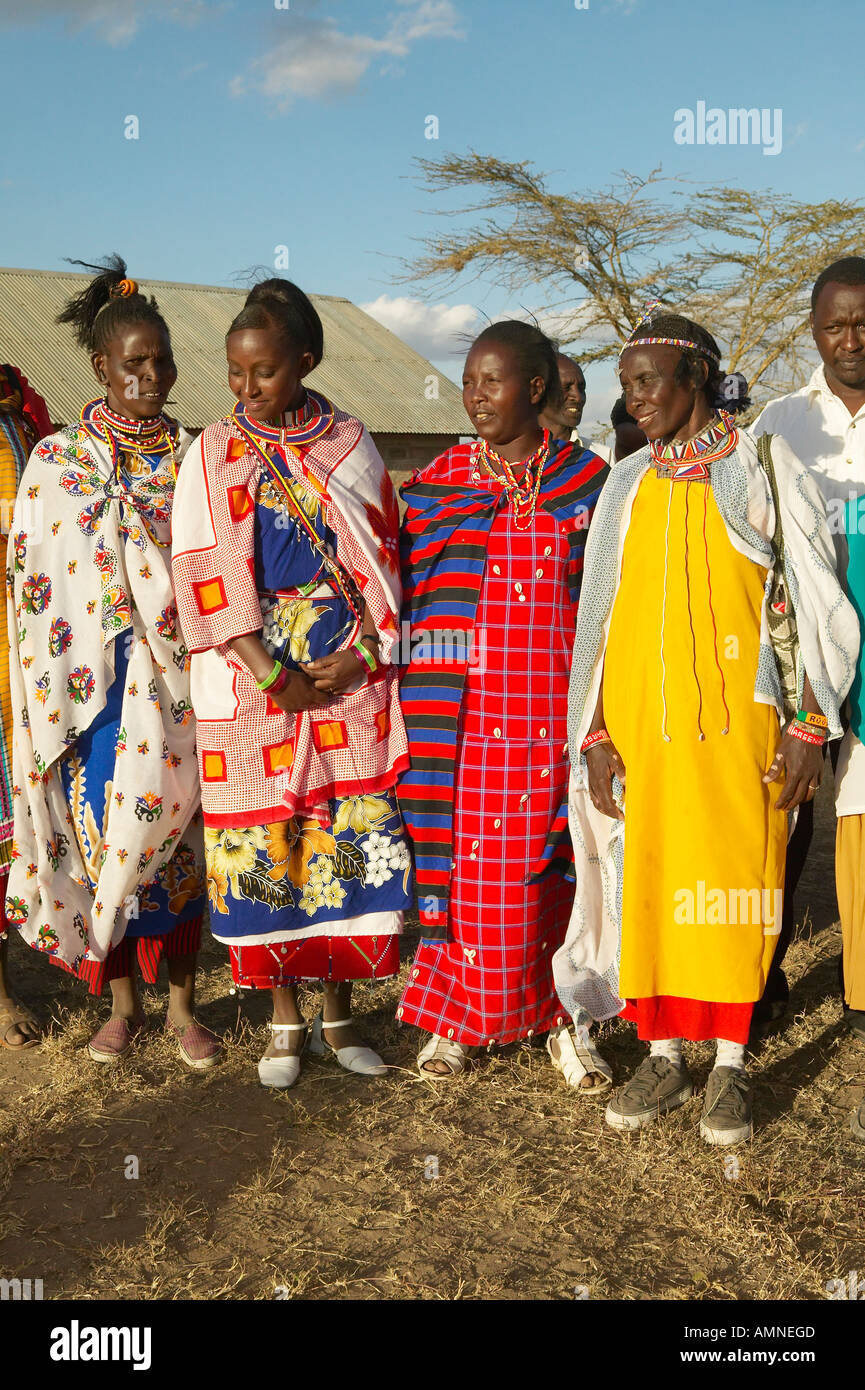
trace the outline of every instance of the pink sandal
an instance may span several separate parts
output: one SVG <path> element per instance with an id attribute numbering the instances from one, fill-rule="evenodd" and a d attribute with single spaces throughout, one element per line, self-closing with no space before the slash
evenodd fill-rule
<path id="1" fill-rule="evenodd" d="M 167 1018 L 165 1027 L 167 1032 L 177 1039 L 179 1052 L 184 1062 L 193 1070 L 205 1070 L 215 1065 L 221 1060 L 222 1050 L 219 1038 L 195 1019 L 180 1028 Z"/>
<path id="2" fill-rule="evenodd" d="M 114 1063 L 128 1053 L 135 1041 L 147 1028 L 146 1018 L 136 1021 L 121 1017 L 112 1017 L 91 1039 L 88 1045 L 88 1053 L 92 1060 L 101 1063 Z"/>

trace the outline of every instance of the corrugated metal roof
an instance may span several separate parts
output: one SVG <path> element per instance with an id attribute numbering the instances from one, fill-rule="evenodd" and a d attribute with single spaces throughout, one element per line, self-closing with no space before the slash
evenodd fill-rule
<path id="1" fill-rule="evenodd" d="M 471 429 L 458 388 L 415 351 L 347 299 L 323 295 L 311 295 L 324 325 L 325 357 L 308 382 L 342 408 L 361 419 L 373 433 L 464 434 Z M 75 343 L 69 326 L 54 323 L 57 313 L 88 277 L 78 273 L 0 268 L 0 360 L 18 365 L 47 400 L 52 420 L 66 422 L 77 417 L 82 405 L 97 392 L 88 356 Z M 179 374 L 169 410 L 189 427 L 200 428 L 223 415 L 234 403 L 226 382 L 224 334 L 247 294 L 247 290 L 142 279 L 142 289 L 155 295 L 170 327 Z M 439 399 L 425 399 L 426 380 L 437 375 Z"/>

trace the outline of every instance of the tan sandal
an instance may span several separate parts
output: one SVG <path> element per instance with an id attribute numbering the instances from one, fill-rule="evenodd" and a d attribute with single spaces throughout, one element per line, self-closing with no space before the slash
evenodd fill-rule
<path id="1" fill-rule="evenodd" d="M 446 1081 L 454 1079 L 466 1071 L 471 1057 L 475 1049 L 466 1045 L 443 1038 L 433 1034 L 417 1056 L 418 1069 L 422 1077 L 435 1081 L 442 1080 Z M 448 1072 L 431 1071 L 425 1068 L 425 1063 L 431 1061 L 442 1061 L 448 1068 Z"/>
<path id="2" fill-rule="evenodd" d="M 546 1042 L 546 1049 L 555 1068 L 562 1073 L 568 1086 L 586 1096 L 598 1095 L 610 1089 L 613 1083 L 613 1074 L 609 1063 L 603 1058 L 590 1038 L 584 1040 L 574 1035 L 568 1027 L 564 1025 L 549 1032 Z M 587 1087 L 581 1084 L 584 1077 L 593 1075 L 598 1076 L 602 1079 Z M 558 1056 L 554 1054 L 552 1043 L 557 1044 Z"/>
<path id="3" fill-rule="evenodd" d="M 16 1044 L 7 1041 L 7 1035 L 12 1028 L 22 1023 L 26 1023 L 39 1030 L 40 1026 L 37 1020 L 28 1008 L 12 997 L 0 1001 L 0 1045 L 8 1050 L 15 1052 L 23 1051 L 41 1045 L 41 1036 L 33 1038 L 25 1038 L 24 1042 Z"/>

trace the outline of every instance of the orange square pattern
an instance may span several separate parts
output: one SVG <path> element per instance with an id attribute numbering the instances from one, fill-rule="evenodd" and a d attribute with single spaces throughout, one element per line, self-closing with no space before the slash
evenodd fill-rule
<path id="1" fill-rule="evenodd" d="M 239 522 L 254 509 L 254 503 L 246 487 L 239 485 L 227 488 L 229 511 L 232 521 Z"/>
<path id="2" fill-rule="evenodd" d="M 223 781 L 227 780 L 227 767 L 225 754 L 219 751 L 202 750 L 202 780 L 209 782 Z"/>
<path id="3" fill-rule="evenodd" d="M 224 583 L 221 576 L 217 576 L 212 579 L 193 583 L 192 587 L 199 612 L 203 617 L 227 609 L 228 603 Z"/>
<path id="4" fill-rule="evenodd" d="M 294 744 L 290 740 L 277 744 L 263 747 L 262 752 L 266 776 L 270 777 L 290 770 L 294 760 Z"/>
<path id="5" fill-rule="evenodd" d="M 323 722 L 313 722 L 312 729 L 314 744 L 319 752 L 348 746 L 347 728 L 344 721 Z"/>

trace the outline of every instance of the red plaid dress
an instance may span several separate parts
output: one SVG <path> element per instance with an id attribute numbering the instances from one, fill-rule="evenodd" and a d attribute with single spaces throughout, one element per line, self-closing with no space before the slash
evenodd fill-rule
<path id="1" fill-rule="evenodd" d="M 515 528 L 510 507 L 498 513 L 491 527 L 475 625 L 477 663 L 469 668 L 461 709 L 454 781 L 454 860 L 446 942 L 421 941 L 397 1015 L 402 1020 L 467 1045 L 505 1043 L 546 1030 L 565 1019 L 553 984 L 551 960 L 564 938 L 573 899 L 573 885 L 554 872 L 531 885 L 525 880 L 543 853 L 552 822 L 566 795 L 569 769 L 567 746 L 567 698 L 575 613 L 565 582 L 569 549 L 564 527 L 540 507 L 527 531 Z"/>

